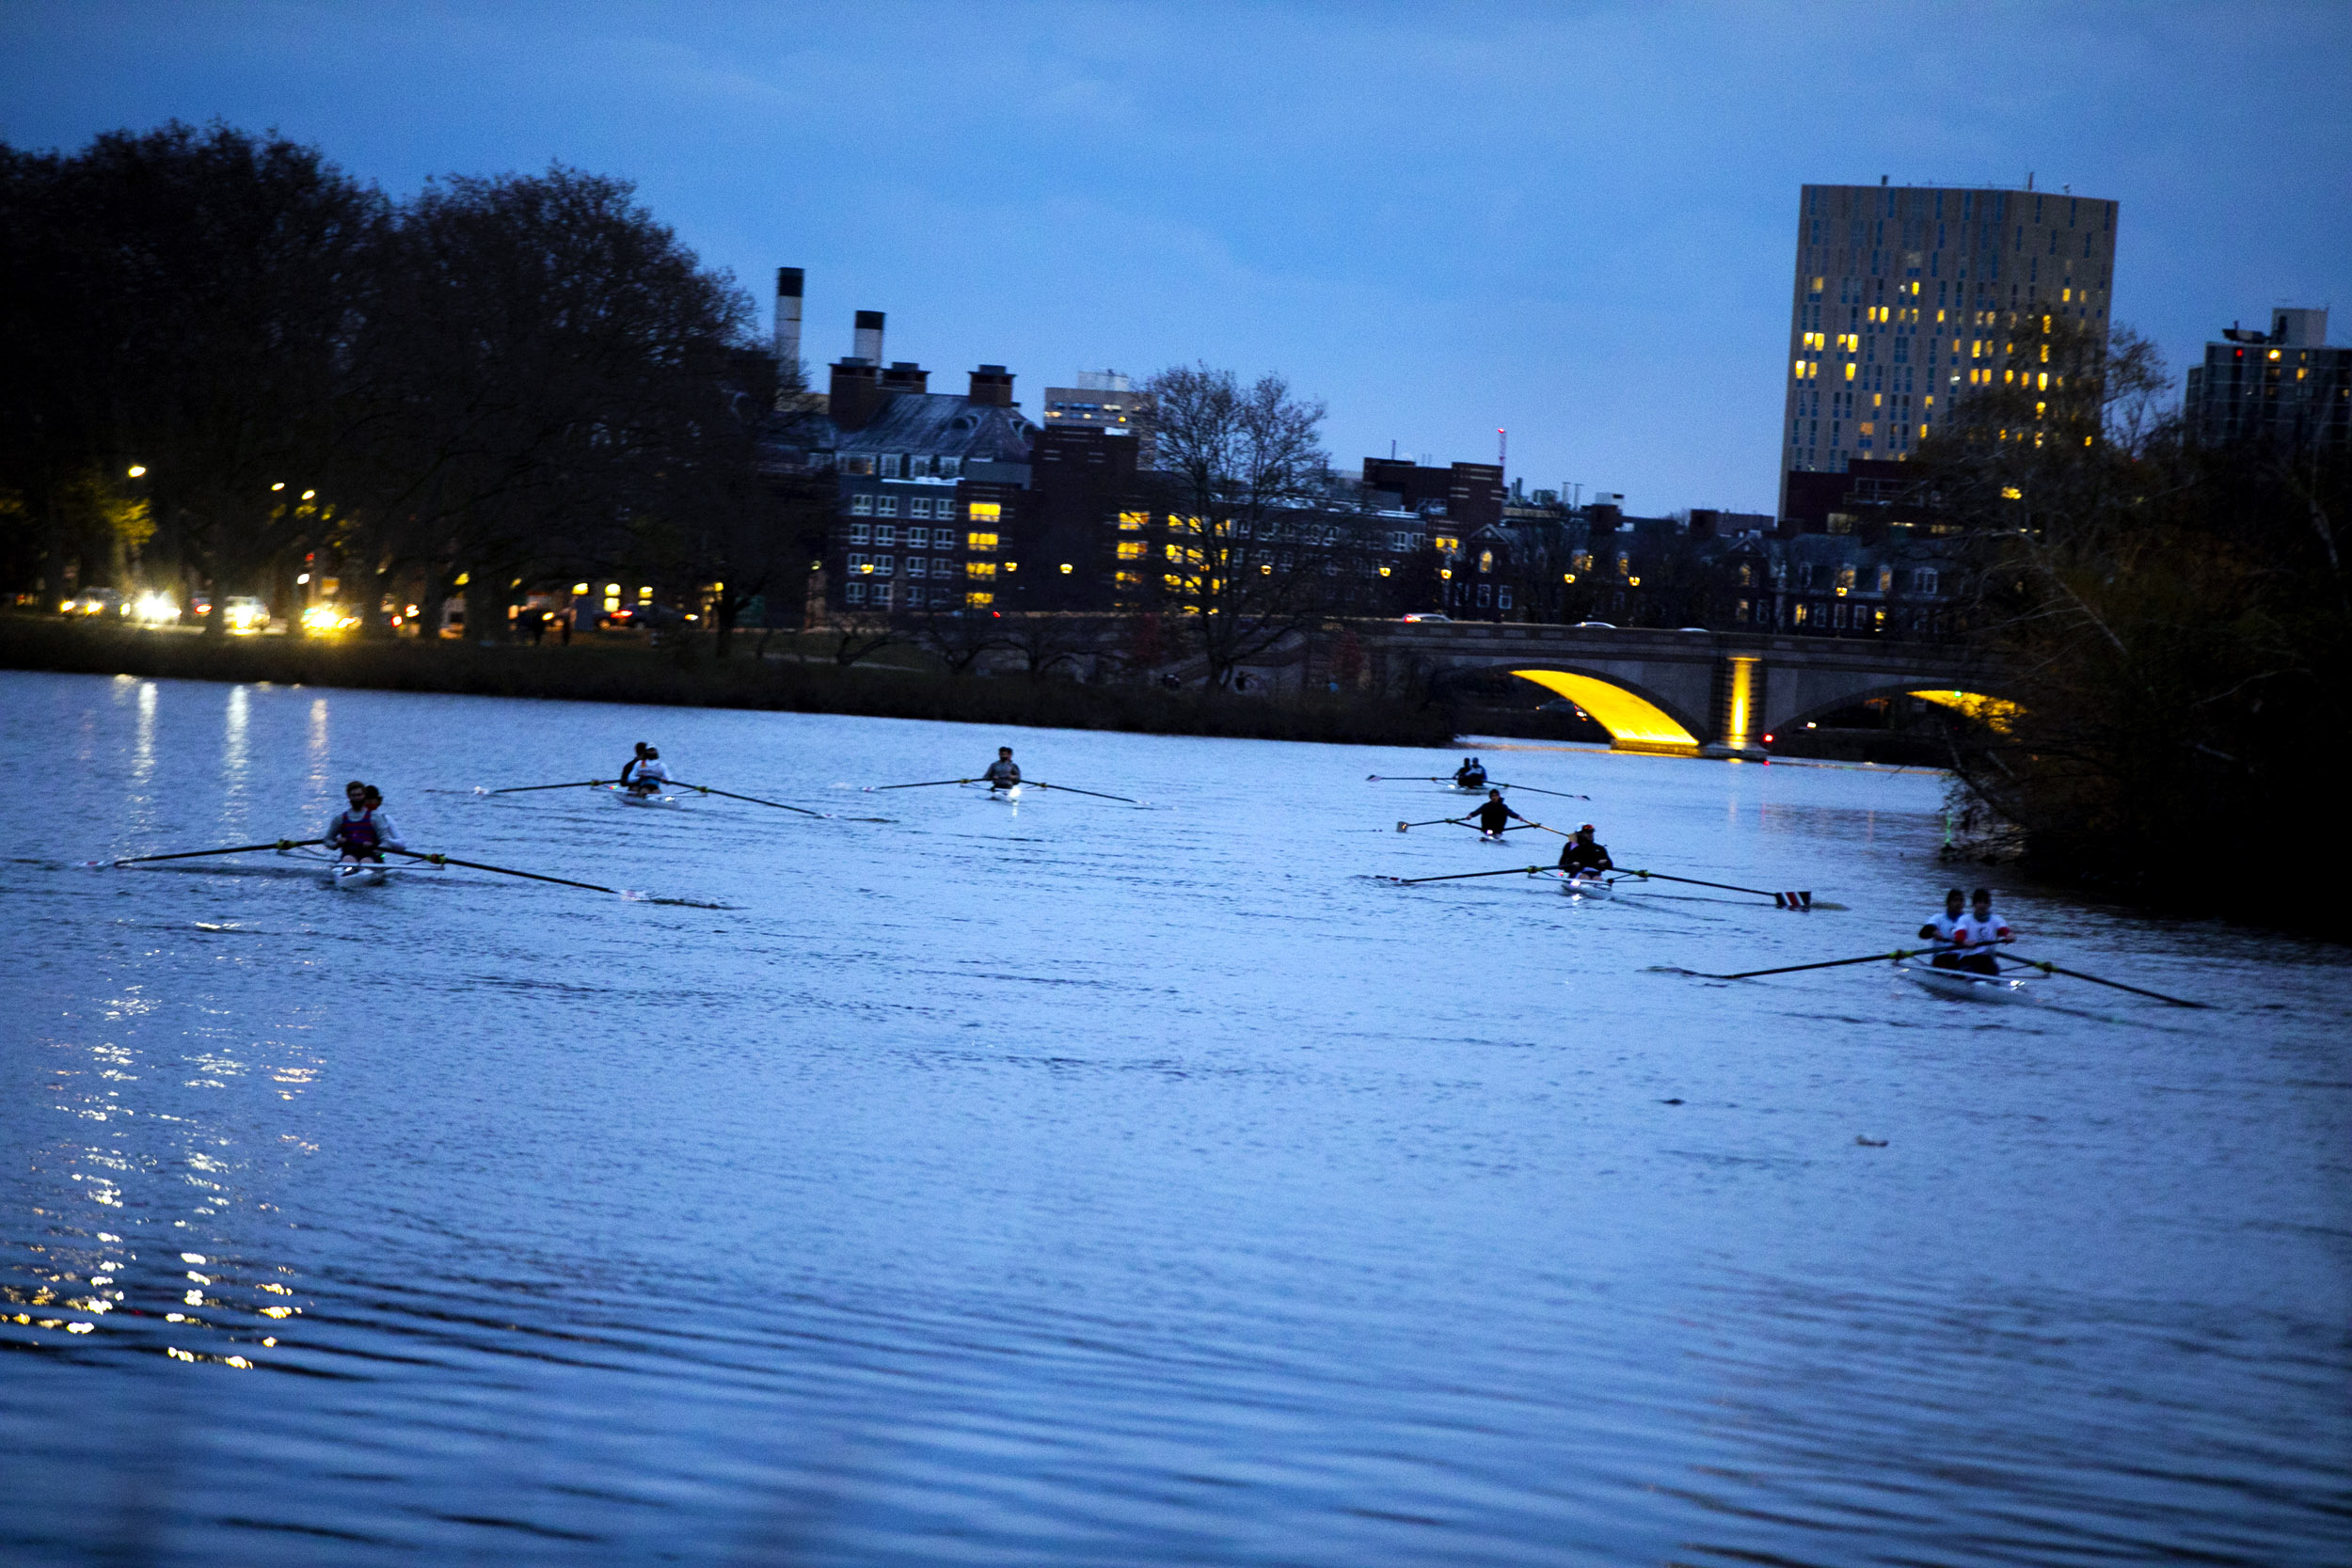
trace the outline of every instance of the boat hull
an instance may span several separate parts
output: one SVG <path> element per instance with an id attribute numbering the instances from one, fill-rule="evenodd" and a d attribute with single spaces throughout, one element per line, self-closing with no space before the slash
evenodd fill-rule
<path id="1" fill-rule="evenodd" d="M 1564 895 L 1592 899 L 1606 899 L 1613 897 L 1613 885 L 1604 878 L 1572 875 L 1555 869 L 1542 874 L 1556 882 Z"/>
<path id="2" fill-rule="evenodd" d="M 2005 975 L 1986 974 L 1971 971 L 1935 968 L 1931 965 L 1906 961 L 1897 966 L 1901 976 L 1932 994 L 1962 1001 L 2010 1004 L 2031 1000 L 2026 981 Z"/>
<path id="3" fill-rule="evenodd" d="M 381 864 L 358 863 L 340 863 L 333 868 L 326 881 L 328 887 L 339 889 L 385 885 L 390 868 Z"/>
<path id="4" fill-rule="evenodd" d="M 637 794 L 618 785 L 598 785 L 599 790 L 620 804 L 644 808 L 675 808 L 680 803 L 675 797 L 665 794 Z"/>

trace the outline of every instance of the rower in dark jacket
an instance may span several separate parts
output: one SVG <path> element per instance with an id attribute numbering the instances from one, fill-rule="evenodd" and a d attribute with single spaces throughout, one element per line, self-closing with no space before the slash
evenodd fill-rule
<path id="1" fill-rule="evenodd" d="M 1564 847 L 1558 863 L 1558 868 L 1572 874 L 1585 874 L 1614 869 L 1613 864 L 1605 847 L 1595 842 L 1595 827 L 1590 823 L 1581 826 L 1576 834 Z"/>
<path id="2" fill-rule="evenodd" d="M 1487 800 L 1471 814 L 1478 823 L 1484 835 L 1489 838 L 1499 838 L 1506 830 L 1506 823 L 1514 819 L 1524 822 L 1528 820 L 1506 804 L 1499 789 L 1489 788 Z"/>

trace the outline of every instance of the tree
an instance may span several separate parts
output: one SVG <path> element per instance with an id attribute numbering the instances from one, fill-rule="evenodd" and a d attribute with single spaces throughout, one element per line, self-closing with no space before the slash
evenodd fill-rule
<path id="1" fill-rule="evenodd" d="M 108 132 L 71 159 L 8 154 L 5 186 L 11 231 L 4 332 L 16 384 L 8 414 L 28 417 L 0 456 L 28 507 L 47 506 L 70 474 L 122 475 L 144 467 L 162 544 L 208 576 L 216 594 L 247 590 L 317 529 L 321 513 L 302 493 L 318 490 L 349 436 L 352 349 L 389 233 L 389 203 L 326 163 L 317 150 L 215 125 L 202 131 L 177 121 L 149 133 Z"/>
<path id="2" fill-rule="evenodd" d="M 413 564 L 427 574 L 427 601 L 437 602 L 442 584 L 463 580 L 470 633 L 501 626 L 516 593 L 625 560 L 649 529 L 686 540 L 715 508 L 744 504 L 750 446 L 727 383 L 750 319 L 750 302 L 635 203 L 630 183 L 558 166 L 540 176 L 453 177 L 432 184 L 401 213 L 395 265 L 361 353 L 370 395 L 373 550 L 379 574 Z"/>
<path id="3" fill-rule="evenodd" d="M 1146 419 L 1160 467 L 1137 477 L 1157 520 L 1159 598 L 1204 659 L 1210 690 L 1225 689 L 1240 665 L 1319 620 L 1335 594 L 1343 557 L 1353 538 L 1314 507 L 1329 462 L 1318 440 L 1325 405 L 1295 399 L 1283 378 L 1270 374 L 1245 388 L 1232 372 L 1199 365 L 1166 369 L 1149 380 Z"/>
<path id="4" fill-rule="evenodd" d="M 1946 515 L 1974 527 L 1970 646 L 2007 700 L 1956 749 L 1957 789 L 2020 830 L 2029 854 L 2053 869 L 2142 886 L 2177 874 L 2177 843 L 2217 836 L 2229 842 L 2233 887 L 2262 894 L 2336 871 L 2345 857 L 2335 836 L 2307 831 L 2333 811 L 2328 778 L 2311 760 L 2313 742 L 2352 720 L 2352 577 L 2345 572 L 2344 522 L 2352 513 L 2352 460 L 2346 454 L 2199 447 L 2176 421 L 2153 415 L 2162 367 L 2137 335 L 2121 331 L 2104 363 L 2071 386 L 2063 420 L 2035 378 L 2044 421 L 2030 425 L 2015 382 L 1974 402 L 1954 438 L 1922 450 Z"/>

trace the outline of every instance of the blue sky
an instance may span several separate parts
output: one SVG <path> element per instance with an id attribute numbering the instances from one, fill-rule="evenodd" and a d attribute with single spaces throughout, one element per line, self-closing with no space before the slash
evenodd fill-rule
<path id="1" fill-rule="evenodd" d="M 1025 406 L 1084 365 L 1142 372 L 1182 359 L 1281 373 L 1329 405 L 1328 444 L 1346 466 L 1370 453 L 1488 460 L 1507 425 L 1514 476 L 1625 492 L 1632 511 L 1772 504 L 1797 194 L 1802 182 L 2036 183 L 2122 202 L 2115 308 L 2184 370 L 2216 328 L 2287 302 L 2334 306 L 2333 341 L 2352 340 L 2352 4 L 1897 4 L 1212 5 L 1066 3 L 667 5 L 57 4 L 0 0 L 0 137 L 19 146 L 77 146 L 100 129 L 217 117 L 317 143 L 347 169 L 402 195 L 434 173 L 533 170 L 556 160 L 636 180 L 645 204 L 767 305 L 776 264 L 807 267 L 810 363 L 846 354 L 853 309 L 889 312 L 888 353 L 960 377 L 981 360 L 1010 365 Z"/>

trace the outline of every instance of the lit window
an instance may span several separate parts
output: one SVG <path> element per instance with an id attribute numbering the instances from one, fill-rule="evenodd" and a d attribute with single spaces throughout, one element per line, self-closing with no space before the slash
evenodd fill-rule
<path id="1" fill-rule="evenodd" d="M 970 592 L 965 594 L 964 601 L 967 607 L 977 609 L 988 608 L 993 604 L 993 594 L 987 592 Z"/>
<path id="2" fill-rule="evenodd" d="M 976 553 L 994 553 L 999 547 L 999 535 L 993 532 L 974 531 L 966 534 L 966 549 Z M 980 509 L 977 504 L 974 509 L 976 513 Z"/>
<path id="3" fill-rule="evenodd" d="M 1140 540 L 1120 540 L 1117 545 L 1117 558 L 1123 561 L 1143 559 L 1146 552 L 1146 544 Z"/>
<path id="4" fill-rule="evenodd" d="M 965 569 L 967 577 L 974 579 L 992 579 L 997 575 L 997 562 L 975 561 L 966 562 Z"/>
<path id="5" fill-rule="evenodd" d="M 1118 527 L 1120 531 L 1141 531 L 1146 526 L 1149 519 L 1148 513 L 1130 511 L 1120 513 L 1119 516 Z"/>
<path id="6" fill-rule="evenodd" d="M 1460 543 L 1458 537 L 1439 536 L 1433 540 L 1434 546 L 1446 555 L 1459 554 Z"/>
<path id="7" fill-rule="evenodd" d="M 1489 550 L 1482 550 L 1478 560 L 1478 571 L 1483 575 L 1491 573 L 1493 565 L 1493 552 Z"/>
<path id="8" fill-rule="evenodd" d="M 974 501 L 968 505 L 968 519 L 974 522 L 996 523 L 1002 518 L 1002 505 L 995 502 Z"/>

